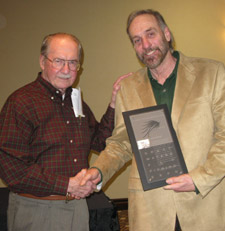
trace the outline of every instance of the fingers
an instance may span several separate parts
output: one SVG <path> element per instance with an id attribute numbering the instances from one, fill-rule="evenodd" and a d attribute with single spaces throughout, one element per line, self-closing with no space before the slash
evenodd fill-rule
<path id="1" fill-rule="evenodd" d="M 171 177 L 173 178 L 168 178 L 166 181 L 167 184 L 180 183 L 184 180 L 180 177 Z"/>
<path id="2" fill-rule="evenodd" d="M 81 182 L 86 175 L 87 173 L 87 169 L 82 169 L 76 176 L 72 177 L 69 179 L 69 183 L 67 191 L 76 199 L 84 198 L 88 196 L 92 193 L 93 193 L 96 188 L 96 184 L 92 182 L 92 181 L 87 178 L 87 179 L 81 186 Z"/>
<path id="3" fill-rule="evenodd" d="M 115 108 L 116 97 L 117 93 L 118 92 L 120 88 L 120 84 L 119 84 L 121 80 L 128 77 L 134 73 L 131 72 L 129 73 L 119 77 L 113 85 L 113 90 L 111 99 L 110 106 L 113 108 Z"/>
<path id="4" fill-rule="evenodd" d="M 101 180 L 101 175 L 99 171 L 97 169 L 93 168 L 88 170 L 87 169 L 83 169 L 75 176 L 70 178 L 68 188 L 68 190 L 66 191 L 70 192 L 71 196 L 75 197 L 74 198 L 80 200 L 78 199 L 84 198 L 88 196 L 92 193 L 93 193 L 97 186 L 96 187 L 97 183 Z"/>
<path id="5" fill-rule="evenodd" d="M 82 185 L 86 185 L 88 183 L 86 182 L 91 182 L 95 185 L 101 180 L 101 176 L 98 170 L 94 168 L 90 168 L 92 169 L 87 170 L 86 174 L 83 178 L 80 183 L 81 187 Z"/>
<path id="6" fill-rule="evenodd" d="M 170 190 L 179 191 L 179 189 L 181 189 L 183 185 L 183 183 L 174 183 L 167 185 L 163 187 L 165 190 Z"/>
<path id="7" fill-rule="evenodd" d="M 79 199 L 84 198 L 88 196 L 92 193 L 93 193 L 95 189 L 96 188 L 89 185 L 89 186 L 84 185 L 86 186 L 78 186 L 73 188 L 75 189 L 71 192 L 70 192 L 72 196 L 76 199 Z"/>
<path id="8" fill-rule="evenodd" d="M 82 199 L 87 197 L 93 193 L 94 191 L 95 190 L 90 190 L 86 191 L 88 190 L 83 191 L 82 189 L 82 191 L 78 189 L 72 193 L 71 192 L 71 196 L 72 196 L 76 199 Z"/>
<path id="9" fill-rule="evenodd" d="M 83 169 L 78 173 L 77 174 L 75 177 L 78 181 L 81 181 L 85 175 L 87 171 L 87 169 Z"/>
<path id="10" fill-rule="evenodd" d="M 80 184 L 82 186 L 86 185 L 87 183 L 91 181 L 92 175 L 88 174 L 86 174 L 81 181 Z"/>
<path id="11" fill-rule="evenodd" d="M 177 192 L 186 192 L 195 191 L 195 187 L 192 179 L 189 174 L 184 174 L 179 176 L 170 178 L 167 179 L 166 182 L 168 185 L 164 186 L 164 189 L 167 190 L 173 190 Z"/>
<path id="12" fill-rule="evenodd" d="M 123 81 L 123 79 L 128 77 L 132 75 L 133 73 L 134 72 L 130 72 L 126 74 L 119 77 L 114 84 L 114 86 L 117 86 L 122 79 Z"/>

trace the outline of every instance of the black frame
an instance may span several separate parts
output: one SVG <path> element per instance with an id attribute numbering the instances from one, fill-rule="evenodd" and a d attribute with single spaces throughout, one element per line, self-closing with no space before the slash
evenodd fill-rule
<path id="1" fill-rule="evenodd" d="M 166 185 L 166 179 L 170 177 L 177 176 L 188 172 L 183 156 L 175 131 L 172 125 L 171 117 L 167 107 L 165 104 L 144 108 L 128 111 L 122 113 L 124 118 L 125 123 L 130 141 L 132 149 L 134 153 L 143 187 L 144 191 L 164 186 Z M 154 147 L 157 147 L 157 142 L 163 144 L 170 143 L 172 147 L 170 154 L 165 157 L 162 153 L 158 151 L 153 151 Z M 141 130 L 143 123 L 145 123 L 145 134 L 143 133 L 143 129 Z M 150 137 L 149 133 L 155 133 L 155 136 Z M 147 136 L 147 134 L 149 138 L 143 140 L 142 138 Z M 155 173 L 150 173 L 151 171 L 155 171 Z M 152 142 L 155 145 L 151 145 Z M 146 159 L 148 160 L 148 165 L 146 160 Z M 154 120 L 150 119 L 153 118 Z"/>

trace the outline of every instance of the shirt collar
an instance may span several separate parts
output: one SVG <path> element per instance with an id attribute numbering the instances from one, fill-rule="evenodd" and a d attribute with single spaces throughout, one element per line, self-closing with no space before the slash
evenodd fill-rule
<path id="1" fill-rule="evenodd" d="M 62 93 L 57 89 L 53 86 L 47 81 L 42 77 L 42 73 L 40 71 L 38 74 L 37 80 L 44 88 L 48 90 L 48 91 L 52 96 L 59 97 L 62 99 Z M 72 87 L 68 87 L 70 88 L 67 88 L 65 93 L 65 97 L 66 99 L 69 95 L 70 98 L 72 91 Z"/>

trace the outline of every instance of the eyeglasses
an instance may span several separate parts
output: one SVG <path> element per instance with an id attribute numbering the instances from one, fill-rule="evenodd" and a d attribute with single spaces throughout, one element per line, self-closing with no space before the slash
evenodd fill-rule
<path id="1" fill-rule="evenodd" d="M 71 71 L 75 71 L 76 70 L 78 71 L 80 67 L 80 63 L 78 61 L 74 60 L 66 60 L 58 58 L 54 58 L 53 60 L 49 59 L 46 55 L 45 58 L 52 63 L 52 65 L 54 68 L 59 70 L 63 68 L 64 67 L 66 62 L 68 63 L 68 66 Z"/>

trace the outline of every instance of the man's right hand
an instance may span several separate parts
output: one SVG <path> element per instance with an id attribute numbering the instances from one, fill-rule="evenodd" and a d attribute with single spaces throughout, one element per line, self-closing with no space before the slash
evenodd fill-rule
<path id="1" fill-rule="evenodd" d="M 86 169 L 86 173 L 85 175 L 81 181 L 80 184 L 81 186 L 84 185 L 88 184 L 88 182 L 91 182 L 96 185 L 100 182 L 101 178 L 101 175 L 99 171 L 97 171 L 99 170 L 95 168 L 91 168 L 87 170 Z"/>
<path id="2" fill-rule="evenodd" d="M 96 188 L 96 184 L 93 182 L 89 180 L 87 180 L 83 181 L 84 176 L 86 176 L 87 169 L 82 169 L 77 175 L 73 177 L 70 177 L 67 192 L 69 192 L 73 198 L 78 199 L 84 198 L 88 196 L 92 193 L 93 193 Z M 80 183 L 83 182 L 82 184 Z"/>

